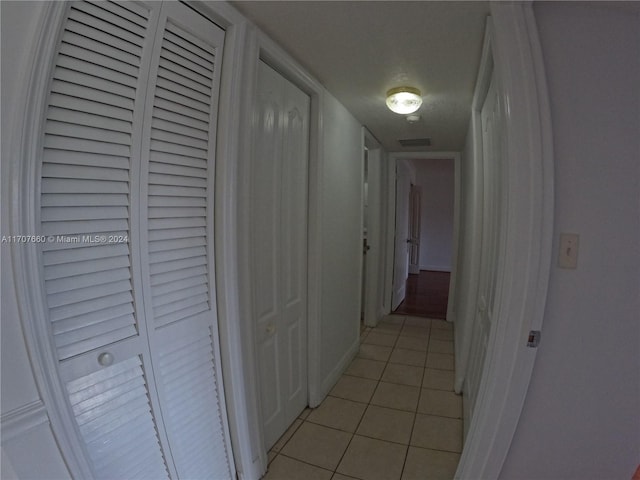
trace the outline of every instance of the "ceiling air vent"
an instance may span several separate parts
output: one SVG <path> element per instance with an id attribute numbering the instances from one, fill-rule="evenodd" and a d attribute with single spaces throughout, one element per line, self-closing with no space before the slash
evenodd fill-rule
<path id="1" fill-rule="evenodd" d="M 419 138 L 415 139 L 403 139 L 399 140 L 399 144 L 400 143 L 402 147 L 416 147 L 431 146 L 431 139 L 429 138 Z"/>

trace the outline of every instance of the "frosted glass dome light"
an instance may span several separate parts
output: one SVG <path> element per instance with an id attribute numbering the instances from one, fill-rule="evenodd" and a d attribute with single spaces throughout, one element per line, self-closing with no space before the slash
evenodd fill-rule
<path id="1" fill-rule="evenodd" d="M 399 87 L 388 90 L 387 94 L 386 103 L 389 109 L 394 112 L 400 114 L 409 114 L 418 110 L 422 103 L 421 92 L 417 88 L 409 87 Z"/>

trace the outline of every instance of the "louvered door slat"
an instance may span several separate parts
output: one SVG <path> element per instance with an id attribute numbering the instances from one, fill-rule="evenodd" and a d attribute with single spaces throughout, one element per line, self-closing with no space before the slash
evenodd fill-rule
<path id="1" fill-rule="evenodd" d="M 197 122 L 207 123 L 209 119 L 206 113 L 199 110 L 188 107 L 179 103 L 175 103 L 164 98 L 158 97 L 156 100 L 156 104 L 157 108 L 181 115 L 184 117 L 193 119 Z"/>
<path id="2" fill-rule="evenodd" d="M 99 1 L 97 4 L 100 9 L 110 12 L 119 17 L 121 17 L 127 21 L 129 26 L 132 24 L 140 26 L 138 32 L 141 37 L 143 36 L 147 25 L 148 12 L 146 9 L 135 3 L 129 2 L 111 2 Z M 85 2 L 89 5 L 95 6 L 96 2 Z M 133 31 L 132 27 L 128 27 L 126 31 Z"/>
<path id="3" fill-rule="evenodd" d="M 181 238 L 165 240 L 156 240 L 148 251 L 151 253 L 159 252 L 169 250 L 173 250 L 181 248 L 190 247 L 202 246 L 206 245 L 206 239 L 199 235 L 194 235 L 190 237 L 189 232 L 181 232 L 182 234 Z"/>
<path id="4" fill-rule="evenodd" d="M 54 235 L 60 235 L 93 234 L 127 230 L 130 228 L 126 219 L 111 219 L 109 220 L 77 221 L 51 222 L 42 222 L 42 234 L 47 236 Z M 101 183 L 107 182 L 95 182 L 96 187 L 94 191 L 100 192 Z M 74 185 L 70 180 L 67 184 Z"/>
<path id="5" fill-rule="evenodd" d="M 201 323 L 191 325 L 188 334 L 177 337 L 177 331 L 167 331 L 167 335 L 177 340 L 171 342 L 165 341 L 159 364 L 164 390 L 169 392 L 165 398 L 169 428 L 173 436 L 180 439 L 173 451 L 181 475 L 185 478 L 198 478 L 199 472 L 217 472 L 216 478 L 228 478 L 229 471 L 220 471 L 221 466 L 229 466 L 223 436 L 218 433 L 222 430 L 221 410 L 211 406 L 218 405 L 216 372 L 214 362 L 212 339 L 209 329 Z M 176 324 L 175 329 L 181 328 Z"/>
<path id="6" fill-rule="evenodd" d="M 128 122 L 120 121 L 116 119 L 111 119 L 88 113 L 75 111 L 67 109 L 53 107 L 49 109 L 49 119 L 55 121 L 64 122 L 73 125 L 83 125 L 87 127 L 98 129 L 103 129 L 115 133 L 131 135 L 131 124 Z"/>
<path id="7" fill-rule="evenodd" d="M 207 166 L 207 162 L 206 159 L 186 156 L 182 156 L 175 154 L 154 151 L 153 154 L 154 164 L 165 164 L 190 167 L 206 170 Z M 189 195 L 182 195 L 176 192 L 175 196 L 191 196 Z M 160 168 L 160 167 L 152 165 L 149 168 Z"/>
<path id="8" fill-rule="evenodd" d="M 50 103 L 44 130 L 44 148 L 41 172 L 41 234 L 60 239 L 43 248 L 43 266 L 49 316 L 59 360 L 64 360 L 138 334 L 130 275 L 108 273 L 115 270 L 120 272 L 131 269 L 129 244 L 95 245 L 90 242 L 95 235 L 122 232 L 128 237 L 130 213 L 129 209 L 130 179 L 137 83 L 140 73 L 146 25 L 146 19 L 120 6 L 110 5 L 109 10 L 80 1 L 71 6 L 61 41 L 60 54 L 52 75 Z"/>
<path id="9" fill-rule="evenodd" d="M 153 118 L 152 126 L 159 131 L 163 131 L 175 133 L 190 138 L 201 140 L 206 142 L 207 138 L 207 132 L 200 129 L 194 128 L 190 125 L 185 125 L 164 119 L 160 117 Z"/>
<path id="10" fill-rule="evenodd" d="M 109 258 L 122 256 L 128 254 L 128 248 L 126 244 L 115 244 L 111 245 L 103 245 L 94 247 L 91 249 L 85 249 L 81 248 L 68 251 L 52 251 L 43 253 L 44 265 L 48 265 L 68 264 L 85 260 L 93 260 L 99 258 Z"/>
<path id="11" fill-rule="evenodd" d="M 129 268 L 124 267 L 122 268 L 114 268 L 108 271 L 97 272 L 65 278 L 56 278 L 54 282 L 49 282 L 45 283 L 45 287 L 47 294 L 54 298 L 53 295 L 62 292 L 71 292 L 85 288 L 89 288 L 120 280 L 132 278 Z"/>
<path id="12" fill-rule="evenodd" d="M 94 338 L 101 336 L 104 338 L 104 336 L 111 332 L 125 328 L 129 328 L 131 321 L 130 316 L 113 317 L 108 323 L 102 323 L 94 325 L 85 326 L 76 330 L 68 332 L 66 336 L 56 344 L 60 347 L 72 348 L 71 346 L 84 341 L 95 341 Z"/>
<path id="13" fill-rule="evenodd" d="M 96 75 L 104 78 L 108 78 L 116 83 L 127 84 L 127 78 L 132 78 L 137 84 L 137 77 L 138 69 L 134 66 L 110 57 L 91 51 L 80 46 L 69 44 L 61 44 L 59 56 L 65 59 L 66 63 L 60 65 L 91 74 L 108 71 L 108 75 Z"/>
<path id="14" fill-rule="evenodd" d="M 194 53 L 203 59 L 208 63 L 207 70 L 213 71 L 213 66 L 216 62 L 215 54 L 208 43 L 175 25 L 169 23 L 167 24 L 164 36 L 165 41 L 170 42 Z"/>
<path id="15" fill-rule="evenodd" d="M 98 198 L 94 195 L 72 194 L 60 194 L 56 195 L 50 195 L 42 199 L 41 205 L 49 207 L 66 206 L 98 206 L 102 205 L 113 206 L 126 206 L 129 204 L 127 195 L 110 194 L 112 195 L 102 195 Z"/>
<path id="16" fill-rule="evenodd" d="M 167 78 L 171 75 L 162 71 L 157 83 L 158 92 L 167 91 L 180 97 L 185 97 L 191 101 L 196 105 L 195 109 L 202 109 L 197 107 L 198 103 L 202 103 L 206 105 L 211 94 L 210 91 L 201 92 L 199 88 L 191 88 L 183 84 L 183 82 L 170 80 Z"/>
<path id="17" fill-rule="evenodd" d="M 211 328 L 215 325 L 211 248 L 213 239 L 212 217 L 213 209 L 213 170 L 215 127 L 220 60 L 216 49 L 221 46 L 222 34 L 200 18 L 190 16 L 177 23 L 169 18 L 162 33 L 156 40 L 159 49 L 158 78 L 150 97 L 153 107 L 148 118 L 149 129 L 147 135 L 149 150 L 145 172 L 148 185 L 146 211 L 148 252 L 145 257 L 148 265 L 148 299 L 153 307 L 154 341 L 156 345 L 153 362 L 158 368 L 160 390 L 167 429 L 178 474 L 182 478 L 232 478 L 222 414 L 224 401 L 218 389 L 216 357 Z M 190 32 L 199 32 L 198 37 L 186 32 L 180 25 L 189 25 Z"/>
<path id="18" fill-rule="evenodd" d="M 199 131 L 204 132 L 206 138 L 207 128 L 207 122 L 176 112 L 169 110 L 163 109 L 158 106 L 154 111 L 154 119 L 163 119 L 189 128 L 196 129 Z"/>
<path id="19" fill-rule="evenodd" d="M 97 29 L 98 22 L 92 17 L 78 13 L 75 21 L 68 22 L 67 26 L 67 30 L 84 37 L 89 37 L 93 34 L 93 39 L 117 49 L 133 53 L 139 56 L 141 55 L 142 43 L 143 39 L 123 29 L 117 30 L 111 29 L 109 33 L 104 32 Z"/>
<path id="20" fill-rule="evenodd" d="M 158 70 L 158 84 L 163 88 L 171 89 L 170 85 L 182 85 L 184 88 L 194 92 L 198 92 L 201 94 L 206 96 L 211 94 L 211 89 L 205 85 L 202 84 L 182 75 L 177 72 L 163 68 Z"/>
<path id="21" fill-rule="evenodd" d="M 155 293 L 154 298 L 158 298 L 158 305 L 162 305 L 164 302 L 163 297 L 166 295 L 175 291 L 181 291 L 185 289 L 194 287 L 205 284 L 207 279 L 205 275 L 196 275 L 192 276 L 188 276 L 182 279 L 174 279 L 173 281 L 162 284 L 155 285 Z"/>
<path id="22" fill-rule="evenodd" d="M 212 66 L 215 59 L 211 56 L 206 54 L 206 51 L 201 49 L 196 50 L 187 42 L 183 39 L 167 31 L 163 44 L 164 55 L 162 56 L 166 58 L 166 53 L 171 52 L 174 58 L 178 59 L 176 63 L 183 65 L 190 69 L 195 65 L 201 67 L 203 76 L 208 77 L 212 75 Z"/>
<path id="23" fill-rule="evenodd" d="M 55 78 L 58 80 L 79 85 L 90 85 L 95 89 L 110 93 L 127 98 L 129 98 L 135 95 L 135 86 L 124 85 L 119 82 L 115 82 L 108 78 L 99 77 L 75 70 L 58 67 Z"/>
<path id="24" fill-rule="evenodd" d="M 129 75 L 122 71 L 117 71 L 107 66 L 80 60 L 71 55 L 73 53 L 69 50 L 63 50 L 59 56 L 58 66 L 68 70 L 82 72 L 88 75 L 109 80 L 115 84 L 122 85 L 136 89 L 137 79 L 134 75 Z"/>
<path id="25" fill-rule="evenodd" d="M 116 473 L 122 478 L 136 478 L 130 473 L 139 469 L 141 464 L 160 478 L 168 478 L 166 467 L 162 458 L 151 412 L 141 359 L 136 356 L 67 383 L 67 391 L 90 457 L 97 463 L 104 460 L 106 455 L 110 460 L 103 469 L 96 469 L 97 478 L 117 478 Z M 125 440 L 131 449 L 126 451 L 119 447 Z M 130 455 L 131 450 L 136 451 L 136 455 Z M 135 428 L 130 427 L 135 421 Z M 132 438 L 137 440 L 131 443 Z"/>
<path id="26" fill-rule="evenodd" d="M 129 292 L 129 283 L 128 278 L 125 280 L 102 284 L 97 287 L 93 286 L 89 287 L 81 288 L 67 292 L 63 292 L 50 295 L 50 304 L 52 308 L 71 304 L 75 304 L 81 301 L 90 301 L 105 296 L 118 293 Z"/>
<path id="27" fill-rule="evenodd" d="M 42 130 L 39 194 L 39 233 L 50 239 L 39 247 L 48 324 L 61 378 L 70 402 L 69 420 L 74 418 L 84 447 L 74 450 L 74 455 L 88 454 L 92 477 L 110 479 L 233 478 L 223 399 L 217 381 L 219 374 L 213 278 L 213 163 L 223 31 L 180 2 L 79 1 L 69 4 L 49 82 L 48 103 Z M 175 365 L 161 366 L 175 351 Z"/>
<path id="28" fill-rule="evenodd" d="M 94 102 L 90 100 L 58 93 L 52 92 L 50 96 L 50 100 L 49 105 L 82 112 L 89 112 L 107 118 L 111 118 L 128 122 L 132 122 L 133 118 L 132 111 L 128 109 L 102 103 Z M 96 153 L 103 153 L 101 152 L 93 152 Z"/>
<path id="29" fill-rule="evenodd" d="M 175 62 L 168 56 L 165 55 L 160 59 L 159 70 L 161 72 L 160 77 L 167 78 L 169 77 L 163 73 L 165 71 L 172 72 L 176 75 L 186 78 L 188 78 L 206 88 L 209 84 L 208 78 L 207 74 L 203 75 L 198 72 L 184 66 L 180 63 Z"/>
<path id="30" fill-rule="evenodd" d="M 137 9 L 134 3 L 127 3 L 125 7 L 118 3 L 112 2 L 82 2 L 74 5 L 74 10 L 85 12 L 95 19 L 100 19 L 111 26 L 107 27 L 108 31 L 113 31 L 112 26 L 127 31 L 135 33 L 141 38 L 145 37 L 147 25 L 148 12 L 141 8 Z"/>

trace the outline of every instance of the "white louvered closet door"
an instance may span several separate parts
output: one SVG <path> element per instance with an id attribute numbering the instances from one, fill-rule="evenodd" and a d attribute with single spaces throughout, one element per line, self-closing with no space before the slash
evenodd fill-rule
<path id="1" fill-rule="evenodd" d="M 214 291 L 213 246 L 213 197 L 215 140 L 223 31 L 179 4 L 168 1 L 164 6 L 156 39 L 147 100 L 141 178 L 144 185 L 142 239 L 145 303 L 153 361 L 165 424 L 178 474 L 182 478 L 230 478 L 231 472 L 226 443 L 226 415 L 222 406 L 217 383 L 220 377 Z"/>
<path id="2" fill-rule="evenodd" d="M 96 478 L 115 479 L 205 478 L 224 479 L 233 477 L 220 374 L 213 277 L 212 183 L 220 57 L 225 32 L 180 3 L 74 2 L 70 6 L 55 61 L 44 131 L 40 195 L 40 234 L 50 237 L 42 247 L 42 268 L 51 337 L 57 354 L 60 377 L 68 399 L 78 437 Z"/>

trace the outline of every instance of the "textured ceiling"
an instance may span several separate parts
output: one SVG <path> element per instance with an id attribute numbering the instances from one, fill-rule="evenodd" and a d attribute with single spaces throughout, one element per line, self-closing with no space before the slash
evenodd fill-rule
<path id="1" fill-rule="evenodd" d="M 314 76 L 362 123 L 374 134 L 389 151 L 458 151 L 462 149 L 469 120 L 472 95 L 479 64 L 486 17 L 489 11 L 488 2 L 423 1 L 233 1 L 233 5 L 287 51 Z M 385 105 L 385 94 L 388 89 L 404 85 L 414 86 L 422 90 L 424 102 L 419 112 L 423 119 L 410 125 L 403 116 L 390 112 Z M 430 137 L 431 147 L 401 147 L 397 140 Z"/>

